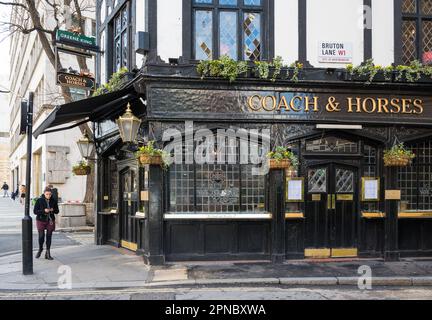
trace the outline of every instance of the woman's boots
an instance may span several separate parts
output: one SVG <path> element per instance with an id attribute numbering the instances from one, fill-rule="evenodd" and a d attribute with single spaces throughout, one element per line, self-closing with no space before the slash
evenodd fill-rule
<path id="1" fill-rule="evenodd" d="M 45 258 L 48 260 L 55 260 L 51 257 L 50 253 L 50 250 L 48 249 L 47 248 Z"/>
<path id="2" fill-rule="evenodd" d="M 38 252 L 39 253 L 37 253 L 35 258 L 38 259 L 39 259 L 42 253 L 43 249 L 41 247 Z"/>

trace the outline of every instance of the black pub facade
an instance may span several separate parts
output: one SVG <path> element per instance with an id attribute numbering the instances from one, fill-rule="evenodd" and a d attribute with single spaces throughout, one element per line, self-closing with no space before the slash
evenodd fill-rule
<path id="1" fill-rule="evenodd" d="M 370 84 L 366 79 L 352 77 L 344 66 L 325 64 L 311 67 L 305 16 L 310 8 L 306 1 L 298 1 L 298 30 L 297 61 L 303 64 L 297 80 L 280 77 L 273 81 L 252 75 L 253 63 L 249 63 L 249 72 L 231 82 L 220 77 L 200 77 L 196 68 L 199 60 L 227 55 L 234 55 L 237 60 L 272 60 L 278 53 L 277 39 L 278 17 L 274 7 L 279 1 L 228 1 L 221 7 L 210 1 L 182 1 L 181 58 L 161 59 L 162 38 L 152 36 L 153 32 L 160 32 L 160 9 L 147 0 L 145 8 L 152 16 L 147 17 L 146 29 L 150 36 L 144 63 L 118 91 L 60 107 L 57 113 L 37 133 L 56 125 L 85 118 L 94 123 L 94 139 L 97 150 L 96 244 L 123 247 L 140 254 L 147 264 L 161 264 L 170 261 L 215 260 L 262 260 L 281 262 L 291 259 L 320 258 L 383 258 L 394 261 L 402 257 L 432 256 L 432 80 L 423 76 L 413 83 L 392 75 L 391 79 L 377 78 Z M 220 32 L 204 46 L 208 32 L 197 29 L 197 22 L 203 27 L 203 12 L 212 12 L 213 19 L 219 13 L 218 9 L 234 10 L 239 20 L 250 11 L 263 19 L 259 26 L 262 36 L 254 38 L 255 51 L 249 45 L 246 20 L 239 24 L 234 53 L 224 48 L 220 20 L 211 23 Z M 250 155 L 240 147 L 256 133 L 261 137 L 255 141 L 260 151 L 268 140 L 271 148 L 286 146 L 300 159 L 296 168 L 270 170 L 264 174 L 255 174 L 261 164 L 251 163 Z M 395 42 L 394 64 L 408 64 L 406 59 L 425 58 L 426 47 L 416 46 L 414 54 L 406 42 L 400 43 L 406 28 L 403 11 L 411 10 L 404 1 L 395 1 Z M 141 165 L 134 154 L 138 147 L 154 140 L 158 148 L 163 148 L 178 138 L 176 162 L 165 168 L 158 165 Z M 215 150 L 222 151 L 236 161 L 201 163 L 194 156 L 187 161 L 188 151 L 195 155 L 202 132 L 213 133 Z M 115 120 L 125 112 L 127 104 L 142 122 L 135 143 L 123 143 Z M 417 156 L 407 167 L 384 166 L 384 151 L 401 142 Z M 131 54 L 117 64 L 115 49 L 98 63 L 107 75 L 118 66 L 134 67 L 139 55 Z M 372 57 L 372 31 L 366 27 L 363 33 L 362 62 Z M 109 14 L 98 30 L 102 33 L 121 8 L 142 8 L 134 2 L 123 1 Z M 220 131 L 237 133 L 235 147 L 230 148 L 215 137 Z M 413 13 L 409 19 L 421 19 L 422 15 Z"/>

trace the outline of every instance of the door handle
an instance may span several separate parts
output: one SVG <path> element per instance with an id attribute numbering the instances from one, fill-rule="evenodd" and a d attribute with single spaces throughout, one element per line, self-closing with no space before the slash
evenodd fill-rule
<path id="1" fill-rule="evenodd" d="M 327 209 L 330 210 L 332 209 L 332 194 L 328 194 L 327 203 Z"/>
<path id="2" fill-rule="evenodd" d="M 335 210 L 336 208 L 336 194 L 333 194 L 332 197 L 332 209 Z"/>

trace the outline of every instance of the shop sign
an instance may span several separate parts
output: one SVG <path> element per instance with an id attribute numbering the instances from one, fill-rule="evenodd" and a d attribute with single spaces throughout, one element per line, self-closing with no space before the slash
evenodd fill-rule
<path id="1" fill-rule="evenodd" d="M 95 86 L 95 80 L 92 78 L 67 73 L 63 73 L 59 72 L 57 75 L 57 84 L 63 85 L 64 86 L 73 87 L 90 90 L 93 90 Z"/>
<path id="2" fill-rule="evenodd" d="M 68 45 L 88 50 L 93 51 L 97 51 L 98 49 L 97 45 L 96 44 L 96 38 L 92 37 L 90 37 L 72 32 L 63 30 L 57 30 L 56 35 L 56 42 L 59 43 Z"/>
<path id="3" fill-rule="evenodd" d="M 318 62 L 323 63 L 343 63 L 348 64 L 353 62 L 353 44 L 349 42 L 341 42 L 323 41 L 318 42 Z"/>

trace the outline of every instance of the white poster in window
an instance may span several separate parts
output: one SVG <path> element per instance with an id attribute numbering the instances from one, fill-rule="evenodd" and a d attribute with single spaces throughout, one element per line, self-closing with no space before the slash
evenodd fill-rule
<path id="1" fill-rule="evenodd" d="M 318 62 L 323 63 L 340 63 L 349 64 L 353 62 L 353 44 L 349 42 L 322 41 L 318 42 Z"/>
<path id="2" fill-rule="evenodd" d="M 291 179 L 293 180 L 288 180 L 287 185 L 287 201 L 291 202 L 296 201 L 303 201 L 303 179 Z"/>
<path id="3" fill-rule="evenodd" d="M 364 200 L 377 200 L 379 197 L 379 180 L 373 179 L 369 180 L 365 180 L 364 183 Z"/>

